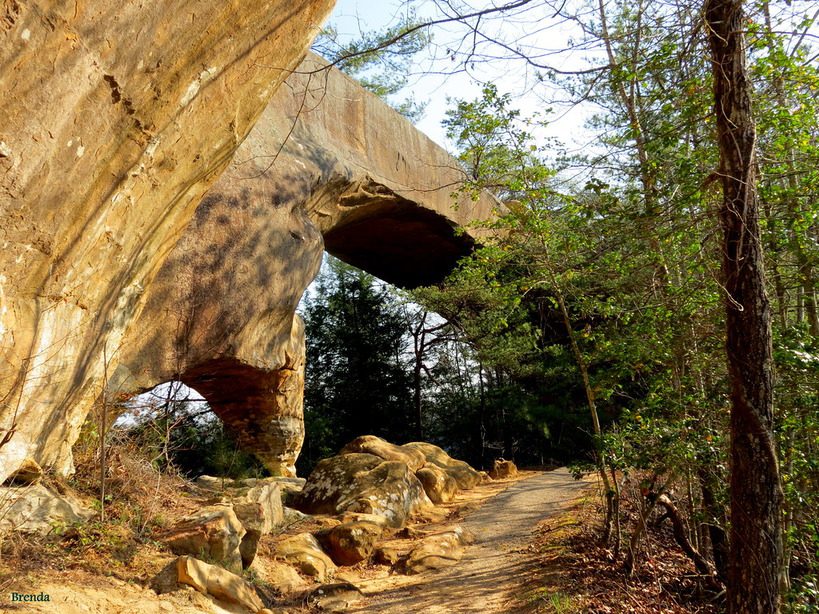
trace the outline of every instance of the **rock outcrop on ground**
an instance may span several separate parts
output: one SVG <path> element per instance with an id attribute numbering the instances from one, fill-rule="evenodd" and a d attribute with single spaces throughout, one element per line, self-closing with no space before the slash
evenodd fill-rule
<path id="1" fill-rule="evenodd" d="M 68 495 L 61 495 L 40 484 L 14 486 L 0 486 L 0 534 L 10 531 L 45 534 L 52 532 L 56 528 L 63 528 L 89 520 L 95 513 L 82 507 L 79 501 Z"/>
<path id="2" fill-rule="evenodd" d="M 513 461 L 500 458 L 494 461 L 492 470 L 489 472 L 489 476 L 493 479 L 504 479 L 512 477 L 518 474 L 518 469 Z"/>
<path id="3" fill-rule="evenodd" d="M 230 505 L 216 505 L 201 509 L 195 514 L 184 519 L 167 532 L 162 540 L 174 554 L 189 555 L 213 561 L 234 572 L 240 572 L 242 568 L 242 557 L 240 551 L 240 545 L 246 533 L 245 529 Z"/>
<path id="4" fill-rule="evenodd" d="M 70 7 L 44 0 L 10 3 L 0 29 L 0 86 L 11 94 L 0 99 L 0 357 L 0 482 L 29 458 L 63 475 L 72 471 L 71 448 L 92 405 L 109 404 L 175 378 L 197 389 L 242 444 L 276 474 L 292 475 L 303 437 L 302 399 L 304 356 L 303 329 L 294 308 L 318 269 L 323 248 L 387 280 L 407 286 L 439 280 L 473 242 L 454 229 L 491 216 L 494 203 L 487 198 L 454 205 L 450 192 L 462 174 L 454 160 L 385 104 L 336 70 L 325 71 L 313 55 L 292 73 L 331 6 L 331 0 L 229 4 L 209 0 L 160 2 L 147 11 L 135 0 L 113 4 L 95 0 Z"/>
<path id="5" fill-rule="evenodd" d="M 318 581 L 323 582 L 333 577 L 336 570 L 336 566 L 329 556 L 323 551 L 315 536 L 309 533 L 300 533 L 279 542 L 276 547 L 275 556 L 300 570 L 305 575 L 315 577 Z"/>
<path id="6" fill-rule="evenodd" d="M 426 461 L 424 466 L 438 468 L 454 479 L 460 490 L 469 490 L 481 482 L 480 473 L 465 462 L 451 457 L 441 448 L 432 444 L 424 442 L 412 442 L 402 445 L 403 448 L 417 451 L 423 454 Z"/>
<path id="7" fill-rule="evenodd" d="M 401 527 L 414 514 L 432 505 L 418 479 L 406 463 L 395 460 L 385 460 L 372 454 L 350 453 L 324 459 L 316 465 L 296 503 L 301 511 L 312 514 L 340 514 L 344 512 L 360 512 L 384 517 L 390 526 Z"/>
<path id="8" fill-rule="evenodd" d="M 340 514 L 344 512 L 363 512 L 383 517 L 391 527 L 402 527 L 415 514 L 435 503 L 450 502 L 459 490 L 469 490 L 481 482 L 480 473 L 464 462 L 453 458 L 440 448 L 429 443 L 417 442 L 397 446 L 375 436 L 360 436 L 343 447 L 338 455 L 320 461 L 308 478 L 304 488 L 296 500 L 297 508 L 311 514 Z"/>
<path id="9" fill-rule="evenodd" d="M 455 565 L 463 557 L 464 547 L 473 542 L 474 537 L 466 533 L 459 527 L 458 529 L 427 536 L 414 546 L 401 562 L 401 566 L 405 574 L 413 575 L 440 568 Z"/>
<path id="10" fill-rule="evenodd" d="M 370 435 L 365 435 L 356 438 L 347 444 L 339 451 L 339 455 L 355 453 L 363 453 L 370 454 L 389 461 L 399 461 L 405 463 L 412 473 L 423 467 L 426 461 L 424 454 L 417 450 L 400 446 L 390 443 L 379 437 Z"/>

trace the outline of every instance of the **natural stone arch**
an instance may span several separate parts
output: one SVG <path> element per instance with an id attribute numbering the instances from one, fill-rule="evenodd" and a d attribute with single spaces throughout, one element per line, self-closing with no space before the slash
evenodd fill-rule
<path id="1" fill-rule="evenodd" d="M 185 224 L 160 209 L 150 209 L 152 234 L 132 240 L 127 224 L 98 239 L 119 246 L 124 236 L 142 246 L 109 256 L 116 284 L 86 305 L 87 295 L 73 297 L 79 307 L 75 330 L 54 337 L 67 347 L 48 350 L 58 358 L 57 368 L 44 365 L 37 381 L 67 382 L 68 392 L 58 386 L 36 398 L 23 396 L 23 414 L 47 403 L 49 420 L 24 435 L 30 439 L 39 427 L 37 448 L 21 449 L 15 460 L 35 449 L 35 458 L 65 473 L 71 466 L 70 448 L 98 392 L 101 373 L 109 374 L 108 388 L 127 395 L 178 378 L 203 393 L 228 427 L 241 434 L 241 443 L 275 473 L 288 474 L 300 449 L 304 348 L 303 326 L 294 309 L 319 268 L 325 242 L 332 253 L 393 283 L 409 286 L 440 280 L 479 235 L 469 224 L 492 217 L 495 203 L 487 197 L 474 201 L 462 195 L 456 204 L 451 194 L 464 174 L 452 158 L 389 107 L 336 70 L 315 73 L 321 62 L 311 55 L 278 91 L 226 170 L 200 200 Z M 167 156 L 156 163 L 164 168 L 173 166 L 174 160 Z M 173 231 L 162 232 L 164 219 L 173 221 Z M 0 474 L 12 470 L 14 460 L 0 466 Z M 132 204 L 138 230 L 142 213 Z M 203 149 L 191 159 L 213 154 Z M 458 227 L 468 229 L 465 236 L 456 233 Z M 82 261 L 83 272 L 95 269 Z"/>
<path id="2" fill-rule="evenodd" d="M 242 449 L 251 452 L 274 475 L 295 476 L 295 461 L 304 441 L 303 402 L 303 369 L 285 367 L 274 371 L 254 368 L 235 360 L 218 359 L 189 370 L 180 376 L 181 381 L 194 388 L 205 398 L 214 414 L 218 417 Z"/>
<path id="3" fill-rule="evenodd" d="M 452 194 L 464 175 L 451 157 L 380 100 L 334 69 L 313 78 L 307 75 L 322 63 L 311 55 L 276 95 L 224 174 L 205 195 L 182 239 L 174 246 L 148 292 L 146 307 L 134 330 L 153 330 L 153 336 L 135 335 L 129 339 L 129 376 L 153 381 L 171 372 L 202 393 L 245 450 L 254 453 L 273 473 L 290 475 L 303 441 L 304 338 L 302 324 L 294 312 L 301 295 L 318 271 L 323 250 L 398 286 L 411 287 L 440 281 L 461 257 L 471 252 L 478 231 L 468 226 L 474 221 L 491 218 L 495 202 L 484 196 L 475 202 L 463 194 L 456 202 Z M 165 315 L 162 327 L 155 324 L 160 313 Z"/>

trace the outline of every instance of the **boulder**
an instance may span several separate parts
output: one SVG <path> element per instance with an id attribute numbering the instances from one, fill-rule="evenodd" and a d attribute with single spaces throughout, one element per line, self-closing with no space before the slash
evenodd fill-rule
<path id="1" fill-rule="evenodd" d="M 288 526 L 304 521 L 312 517 L 311 516 L 300 511 L 286 506 L 283 509 L 283 525 Z"/>
<path id="2" fill-rule="evenodd" d="M 26 458 L 20 466 L 10 475 L 6 481 L 7 485 L 27 486 L 36 484 L 40 482 L 43 476 L 43 470 L 37 462 L 30 458 Z"/>
<path id="3" fill-rule="evenodd" d="M 345 581 L 328 584 L 324 584 L 315 588 L 310 590 L 305 596 L 306 601 L 311 605 L 317 607 L 320 611 L 333 612 L 344 612 L 348 611 L 352 603 L 362 598 L 363 594 L 360 589 L 351 583 Z"/>
<path id="4" fill-rule="evenodd" d="M 433 503 L 438 504 L 450 502 L 458 491 L 458 485 L 454 478 L 436 465 L 430 464 L 416 471 L 416 475 L 423 486 L 427 495 Z"/>
<path id="5" fill-rule="evenodd" d="M 95 515 L 93 511 L 83 508 L 79 502 L 67 495 L 61 495 L 40 484 L 11 487 L 0 487 L 0 533 L 11 531 L 45 534 L 50 532 L 56 527 L 62 527 L 88 520 Z"/>
<path id="6" fill-rule="evenodd" d="M 459 488 L 463 490 L 468 490 L 480 483 L 480 476 L 478 471 L 471 467 L 468 463 L 452 458 L 443 450 L 439 447 L 425 442 L 412 442 L 401 446 L 404 448 L 419 451 L 423 454 L 426 460 L 426 466 L 434 465 L 443 470 L 455 480 Z"/>
<path id="7" fill-rule="evenodd" d="M 379 437 L 371 435 L 364 435 L 356 438 L 344 446 L 339 453 L 340 455 L 354 453 L 362 453 L 371 454 L 385 460 L 392 461 L 400 461 L 406 463 L 413 473 L 425 465 L 426 460 L 423 454 L 417 450 L 392 444 Z"/>
<path id="8" fill-rule="evenodd" d="M 478 472 L 480 476 L 480 482 L 481 484 L 485 484 L 491 482 L 492 480 L 491 476 L 485 471 L 480 471 Z"/>
<path id="9" fill-rule="evenodd" d="M 260 480 L 261 483 L 266 483 L 277 484 L 279 487 L 283 496 L 300 492 L 303 488 L 306 482 L 306 478 L 292 477 L 271 477 Z"/>
<path id="10" fill-rule="evenodd" d="M 324 553 L 315 537 L 309 533 L 301 533 L 285 539 L 277 544 L 275 550 L 275 557 L 293 565 L 306 575 L 313 576 L 320 582 L 324 582 L 335 574 L 336 567 L 332 560 Z"/>
<path id="11" fill-rule="evenodd" d="M 492 470 L 488 473 L 492 479 L 503 479 L 513 477 L 518 473 L 517 467 L 513 461 L 500 458 L 494 461 Z"/>
<path id="12" fill-rule="evenodd" d="M 343 523 L 332 528 L 319 532 L 316 536 L 324 550 L 337 565 L 353 565 L 370 558 L 376 543 L 383 533 L 383 527 L 376 523 L 364 521 L 356 521 Z"/>
<path id="13" fill-rule="evenodd" d="M 240 551 L 243 567 L 247 568 L 252 562 L 255 556 L 259 541 L 263 535 L 269 534 L 273 529 L 284 522 L 283 508 L 279 486 L 273 482 L 256 486 L 254 486 L 242 497 L 233 501 L 233 510 L 246 532 L 240 544 Z"/>
<path id="14" fill-rule="evenodd" d="M 363 522 L 375 525 L 382 531 L 386 530 L 389 526 L 387 519 L 383 516 L 365 513 L 347 511 L 338 516 L 341 523 L 356 522 Z"/>
<path id="15" fill-rule="evenodd" d="M 197 477 L 193 482 L 199 487 L 210 490 L 222 490 L 231 485 L 232 481 L 229 479 L 206 475 L 203 474 Z"/>
<path id="16" fill-rule="evenodd" d="M 215 505 L 204 508 L 194 515 L 185 518 L 165 533 L 161 538 L 168 546 L 174 554 L 190 555 L 215 561 L 233 571 L 239 572 L 242 568 L 242 558 L 239 547 L 246 532 L 244 528 L 231 507 L 227 505 Z"/>
<path id="17" fill-rule="evenodd" d="M 181 556 L 176 560 L 177 578 L 178 582 L 192 587 L 201 593 L 213 596 L 217 600 L 237 604 L 253 612 L 258 612 L 263 609 L 264 605 L 253 587 L 240 577 L 220 567 L 209 564 L 189 556 Z"/>
<path id="18" fill-rule="evenodd" d="M 261 558 L 256 558 L 253 562 L 250 568 L 265 584 L 281 595 L 288 595 L 302 590 L 308 585 L 295 568 L 281 561 L 269 560 Z"/>
<path id="19" fill-rule="evenodd" d="M 456 564 L 463 556 L 465 546 L 472 541 L 471 535 L 465 532 L 459 527 L 455 530 L 429 536 L 425 538 L 411 550 L 409 554 L 402 562 L 402 570 L 408 575 L 412 575 L 435 569 L 446 567 Z"/>
<path id="20" fill-rule="evenodd" d="M 373 558 L 376 563 L 389 566 L 395 566 L 403 560 L 405 559 L 409 551 L 406 547 L 397 546 L 393 544 L 380 544 L 375 548 Z"/>
<path id="21" fill-rule="evenodd" d="M 402 527 L 412 514 L 432 505 L 421 484 L 405 462 L 397 461 L 385 461 L 371 454 L 350 453 L 324 459 L 316 465 L 297 501 L 297 508 L 312 514 L 340 514 L 346 511 L 367 513 L 383 516 L 390 527 Z"/>

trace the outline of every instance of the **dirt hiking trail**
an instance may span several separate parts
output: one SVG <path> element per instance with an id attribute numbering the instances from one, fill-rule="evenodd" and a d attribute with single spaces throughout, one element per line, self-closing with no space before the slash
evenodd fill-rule
<path id="1" fill-rule="evenodd" d="M 461 612 L 476 612 L 485 613 L 514 611 L 511 602 L 525 591 L 537 562 L 528 549 L 536 524 L 555 514 L 592 487 L 588 481 L 575 481 L 565 467 L 556 470 L 537 474 L 517 482 L 484 503 L 464 519 L 462 526 L 475 534 L 475 543 L 467 548 L 464 558 L 455 566 L 410 577 L 394 578 L 396 586 L 390 587 L 381 582 L 378 587 L 361 586 L 366 596 L 348 612 L 362 612 L 445 614 Z"/>

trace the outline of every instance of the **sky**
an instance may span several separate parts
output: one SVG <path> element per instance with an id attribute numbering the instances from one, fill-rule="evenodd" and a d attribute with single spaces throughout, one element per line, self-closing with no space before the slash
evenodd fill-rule
<path id="1" fill-rule="evenodd" d="M 573 149 L 584 147 L 590 137 L 582 128 L 591 111 L 587 108 L 563 107 L 544 102 L 539 94 L 548 93 L 544 83 L 537 81 L 534 70 L 520 62 L 478 61 L 462 70 L 460 59 L 452 62 L 448 49 L 463 49 L 463 29 L 456 26 L 436 26 L 433 35 L 433 45 L 418 56 L 419 64 L 410 76 L 407 90 L 413 93 L 416 100 L 427 104 L 423 118 L 415 124 L 419 129 L 448 150 L 452 150 L 441 123 L 451 105 L 448 99 L 474 100 L 480 96 L 481 82 L 494 82 L 501 94 L 510 93 L 524 116 L 541 115 L 551 107 L 554 111 L 548 115 L 551 125 L 543 132 L 543 137 L 555 137 Z M 549 19 L 545 4 L 535 3 L 535 7 L 515 21 L 483 22 L 482 29 L 525 51 L 537 50 L 545 62 L 560 69 L 570 69 L 581 65 L 588 53 L 581 49 L 572 50 L 572 38 L 578 34 L 570 24 Z M 379 30 L 396 22 L 407 4 L 399 0 L 339 0 L 329 21 L 341 35 L 355 38 L 363 31 Z M 412 4 L 419 18 L 433 18 L 441 16 L 433 8 L 432 0 L 415 0 Z"/>

